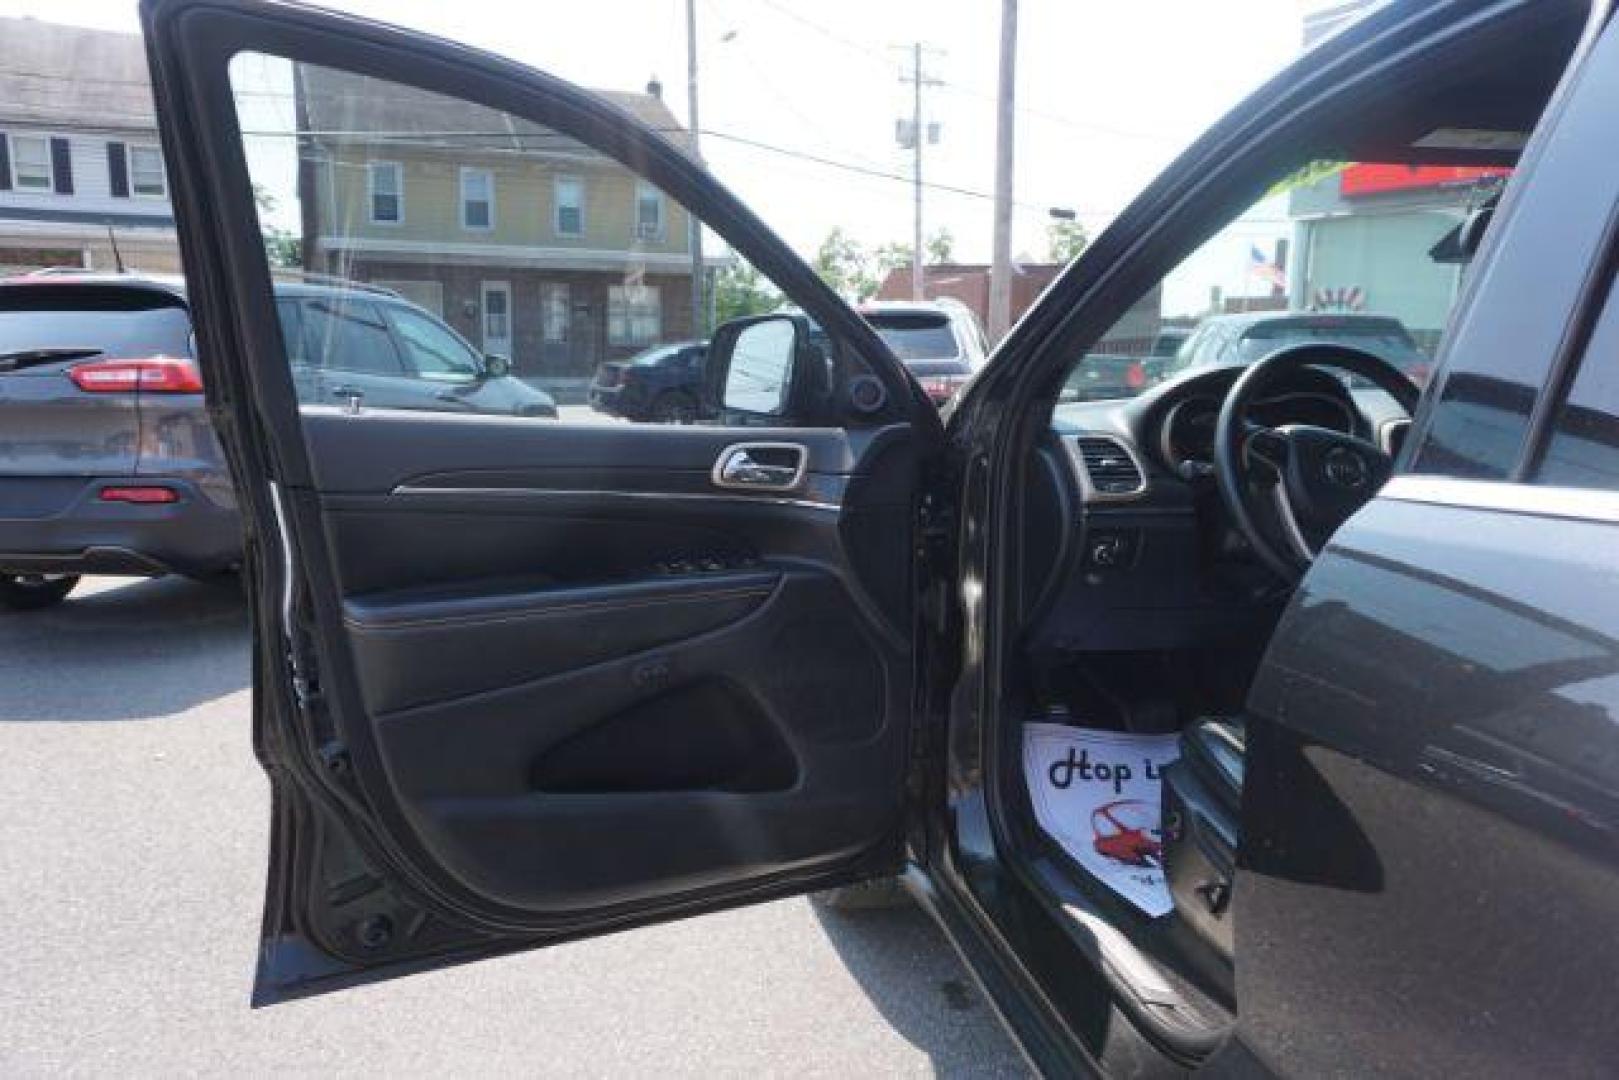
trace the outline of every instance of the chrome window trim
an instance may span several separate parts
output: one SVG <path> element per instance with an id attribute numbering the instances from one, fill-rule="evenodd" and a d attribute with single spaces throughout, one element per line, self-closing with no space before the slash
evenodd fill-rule
<path id="1" fill-rule="evenodd" d="M 1378 497 L 1398 501 L 1619 524 L 1619 492 L 1612 491 L 1408 474 L 1391 478 Z"/>
<path id="2" fill-rule="evenodd" d="M 633 500 L 730 502 L 794 507 L 836 513 L 842 511 L 839 503 L 799 498 L 787 498 L 765 495 L 745 495 L 698 492 L 669 492 L 523 487 L 449 487 L 402 484 L 392 489 L 391 495 L 442 498 L 461 497 L 544 498 L 582 497 Z"/>

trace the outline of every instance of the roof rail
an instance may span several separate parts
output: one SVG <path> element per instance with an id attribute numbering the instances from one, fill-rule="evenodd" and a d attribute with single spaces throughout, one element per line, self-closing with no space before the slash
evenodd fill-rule
<path id="1" fill-rule="evenodd" d="M 401 298 L 397 291 L 374 283 L 353 280 L 336 275 L 293 268 L 283 268 L 271 270 L 272 278 L 279 280 L 293 280 L 311 284 L 345 288 L 378 295 Z"/>
<path id="2" fill-rule="evenodd" d="M 99 275 L 107 275 L 123 273 L 123 271 L 106 270 L 82 267 L 62 266 L 54 266 L 40 268 L 26 272 L 23 276 L 30 277 L 40 277 L 86 275 L 92 274 Z"/>

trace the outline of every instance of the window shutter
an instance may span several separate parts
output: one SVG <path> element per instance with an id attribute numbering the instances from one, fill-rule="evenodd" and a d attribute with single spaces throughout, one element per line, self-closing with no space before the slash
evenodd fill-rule
<path id="1" fill-rule="evenodd" d="M 130 194 L 128 171 L 127 146 L 122 142 L 113 141 L 107 143 L 107 149 L 110 192 L 113 197 L 128 198 Z"/>
<path id="2" fill-rule="evenodd" d="M 69 141 L 65 138 L 51 137 L 50 142 L 51 159 L 54 190 L 60 194 L 70 194 L 74 192 L 70 147 Z"/>
<path id="3" fill-rule="evenodd" d="M 0 190 L 10 190 L 12 186 L 8 136 L 0 131 Z"/>

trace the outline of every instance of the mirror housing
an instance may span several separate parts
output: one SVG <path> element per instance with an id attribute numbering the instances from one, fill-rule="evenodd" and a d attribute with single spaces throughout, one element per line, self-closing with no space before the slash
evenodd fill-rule
<path id="1" fill-rule="evenodd" d="M 511 374 L 511 361 L 503 355 L 491 353 L 484 353 L 484 371 L 486 376 L 490 378 L 499 378 Z"/>
<path id="2" fill-rule="evenodd" d="M 709 412 L 722 423 L 743 426 L 792 426 L 814 421 L 823 412 L 831 379 L 825 352 L 813 339 L 815 328 L 809 319 L 799 314 L 778 313 L 733 319 L 715 329 L 708 344 L 705 378 L 705 395 Z"/>

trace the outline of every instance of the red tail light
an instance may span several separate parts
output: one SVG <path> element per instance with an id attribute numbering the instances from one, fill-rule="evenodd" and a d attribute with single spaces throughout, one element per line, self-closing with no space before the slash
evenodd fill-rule
<path id="1" fill-rule="evenodd" d="M 952 398 L 968 381 L 968 377 L 964 375 L 958 376 L 938 376 L 924 377 L 919 380 L 924 390 L 936 404 L 942 404 Z"/>
<path id="2" fill-rule="evenodd" d="M 1139 360 L 1131 363 L 1126 372 L 1125 381 L 1128 388 L 1140 390 L 1145 384 L 1146 380 L 1145 367 Z"/>
<path id="3" fill-rule="evenodd" d="M 136 504 L 165 504 L 174 503 L 179 500 L 178 494 L 169 487 L 153 485 L 125 486 L 103 488 L 99 493 L 99 500 L 107 502 L 118 502 Z"/>
<path id="4" fill-rule="evenodd" d="M 80 390 L 92 393 L 141 391 L 155 393 L 200 393 L 203 387 L 197 367 L 190 359 L 158 357 L 146 359 L 125 359 L 103 360 L 74 366 L 68 370 L 69 377 Z"/>

